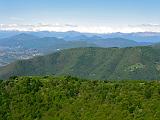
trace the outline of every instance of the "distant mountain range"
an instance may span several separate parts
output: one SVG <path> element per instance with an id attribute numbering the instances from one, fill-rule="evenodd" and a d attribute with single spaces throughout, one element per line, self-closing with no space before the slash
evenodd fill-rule
<path id="1" fill-rule="evenodd" d="M 91 37 L 92 38 L 89 38 L 83 41 L 87 41 L 88 43 L 92 43 L 98 46 L 98 47 L 102 47 L 106 48 L 111 47 L 117 47 L 121 48 L 128 47 L 141 46 L 145 46 L 152 45 L 152 43 L 146 42 L 141 43 L 143 42 L 135 42 L 137 41 L 121 38 L 108 38 L 104 39 L 100 38 L 102 39 L 98 38 L 100 39 L 97 38 L 95 39 Z"/>
<path id="2" fill-rule="evenodd" d="M 54 37 L 48 37 L 40 38 L 30 34 L 22 33 L 8 38 L 6 38 L 0 39 L 0 46 L 14 48 L 14 47 L 18 47 L 28 49 L 37 49 L 43 52 L 47 53 L 51 51 L 52 52 L 57 50 L 58 49 L 72 48 L 81 47 L 87 47 L 92 45 L 84 41 L 65 41 L 65 40 Z"/>
<path id="3" fill-rule="evenodd" d="M 1 68 L 0 71 L 0 79 L 5 78 L 16 75 L 20 76 L 29 75 L 49 75 L 53 74 L 60 75 L 65 75 L 67 74 L 84 78 L 95 79 L 100 79 L 105 80 L 103 79 L 114 80 L 122 80 L 120 79 L 127 80 L 155 80 L 160 79 L 160 55 L 159 48 L 155 48 L 150 46 L 151 47 L 139 47 L 117 48 L 80 48 L 65 50 L 60 51 L 49 55 L 36 57 L 32 59 L 26 60 L 21 60 L 13 63 Z"/>
<path id="4" fill-rule="evenodd" d="M 87 47 L 96 46 L 96 45 L 92 43 L 88 43 L 85 41 L 65 41 L 65 40 L 53 37 L 47 37 L 41 38 L 34 35 L 23 33 L 16 35 L 11 37 L 0 39 L 0 66 L 3 66 L 8 64 L 16 60 L 23 59 L 28 59 L 38 55 L 43 55 L 47 54 L 60 50 L 70 48 Z"/>
<path id="5" fill-rule="evenodd" d="M 62 32 L 52 32 L 46 31 L 32 32 L 16 31 L 0 31 L 0 39 L 2 38 L 6 38 L 23 33 L 27 33 L 28 34 L 37 36 L 41 38 L 44 37 L 53 37 L 62 38 L 66 40 L 72 40 L 79 39 L 80 36 L 82 38 L 80 39 L 87 37 L 91 37 L 95 38 L 95 36 L 100 37 L 104 39 L 109 38 L 121 38 L 133 40 L 137 42 L 146 42 L 153 43 L 160 42 L 160 33 L 152 32 L 146 32 L 130 33 L 111 33 L 105 34 L 89 33 L 82 33 L 74 31 Z"/>
<path id="6" fill-rule="evenodd" d="M 143 46 L 150 45 L 153 43 L 143 42 L 137 42 L 132 40 L 121 38 L 104 38 L 97 36 L 88 37 L 84 35 L 76 36 L 73 35 L 72 38 L 70 37 L 67 38 L 65 37 L 62 39 L 54 37 L 45 37 L 41 38 L 31 34 L 22 33 L 8 38 L 6 38 L 0 39 L 0 46 L 11 47 L 20 47 L 28 49 L 38 49 L 43 51 L 43 49 L 47 51 L 48 48 L 48 50 L 52 49 L 53 52 L 56 49 L 72 48 L 81 47 L 85 47 L 90 46 L 95 47 L 93 46 L 102 47 L 122 47 L 139 46 Z"/>
<path id="7" fill-rule="evenodd" d="M 73 31 L 65 32 L 49 32 L 45 31 L 39 32 L 25 32 L 23 33 L 19 31 L 0 31 L 0 66 L 4 66 L 16 60 L 23 59 L 29 59 L 36 56 L 41 55 L 45 55 L 60 50 L 72 48 L 78 48 L 83 47 L 81 48 L 88 47 L 101 47 L 105 48 L 112 47 L 117 47 L 122 48 L 127 47 L 142 46 L 146 46 L 151 45 L 156 43 L 148 42 L 138 42 L 135 40 L 125 38 L 124 35 L 128 35 L 126 34 L 119 33 L 107 34 L 99 34 L 85 33 L 81 33 Z M 156 33 L 142 33 L 137 33 L 138 36 L 157 36 L 160 34 Z M 1 38 L 2 36 L 5 38 Z"/>

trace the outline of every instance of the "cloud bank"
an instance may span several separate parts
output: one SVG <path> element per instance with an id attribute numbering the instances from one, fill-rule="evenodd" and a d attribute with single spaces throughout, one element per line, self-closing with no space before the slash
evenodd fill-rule
<path id="1" fill-rule="evenodd" d="M 39 23 L 41 24 L 0 24 L 0 30 L 9 30 L 26 31 L 54 31 L 58 32 L 75 31 L 81 32 L 96 33 L 109 33 L 120 32 L 124 33 L 141 32 L 160 32 L 160 25 L 158 24 L 147 24 L 135 25 L 119 26 L 115 27 L 109 26 L 81 26 L 69 24 L 45 24 Z"/>

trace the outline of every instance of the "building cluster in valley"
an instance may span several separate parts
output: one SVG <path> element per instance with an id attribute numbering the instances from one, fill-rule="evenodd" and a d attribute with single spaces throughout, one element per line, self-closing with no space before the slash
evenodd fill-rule
<path id="1" fill-rule="evenodd" d="M 3 66 L 4 66 L 16 60 L 28 59 L 32 58 L 36 56 L 43 55 L 43 54 L 36 49 L 30 49 L 14 48 L 4 48 L 0 47 L 0 67 Z"/>

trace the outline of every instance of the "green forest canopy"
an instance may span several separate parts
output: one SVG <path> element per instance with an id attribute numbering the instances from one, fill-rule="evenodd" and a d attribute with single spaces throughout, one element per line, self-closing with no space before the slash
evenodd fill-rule
<path id="1" fill-rule="evenodd" d="M 54 77 L 56 76 L 26 77 L 16 77 L 16 76 L 4 81 L 0 81 L 0 119 L 5 120 L 159 120 L 160 116 L 160 81 L 146 81 L 140 80 L 134 81 L 124 80 L 120 81 L 90 80 L 79 79 L 74 77 L 68 76 Z"/>

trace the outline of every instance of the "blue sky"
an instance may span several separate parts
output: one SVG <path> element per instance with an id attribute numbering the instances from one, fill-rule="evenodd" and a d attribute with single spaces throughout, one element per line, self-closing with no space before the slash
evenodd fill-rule
<path id="1" fill-rule="evenodd" d="M 148 24 L 159 25 L 160 23 L 160 17 L 159 13 L 160 9 L 160 0 L 0 0 L 0 24 L 36 24 L 40 23 L 51 24 L 69 24 L 81 26 L 113 26 L 111 27 L 120 26 L 135 25 Z"/>

